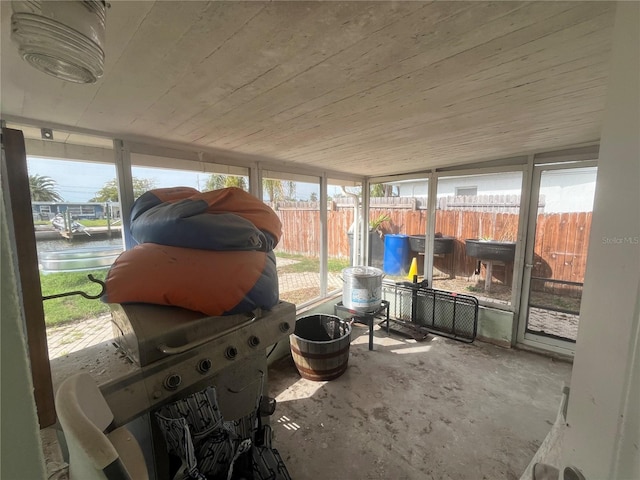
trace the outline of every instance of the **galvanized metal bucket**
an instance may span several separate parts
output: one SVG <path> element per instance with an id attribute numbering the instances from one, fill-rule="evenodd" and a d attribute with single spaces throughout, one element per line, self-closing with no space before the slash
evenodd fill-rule
<path id="1" fill-rule="evenodd" d="M 342 302 L 345 307 L 349 309 L 361 312 L 368 312 L 377 310 L 381 304 L 382 282 L 383 274 L 382 270 L 374 267 L 362 266 L 356 266 L 343 269 L 342 272 L 344 285 L 343 286 Z"/>

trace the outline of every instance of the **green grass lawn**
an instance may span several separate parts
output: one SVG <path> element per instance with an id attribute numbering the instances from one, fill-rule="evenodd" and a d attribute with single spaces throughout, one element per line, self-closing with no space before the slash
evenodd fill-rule
<path id="1" fill-rule="evenodd" d="M 278 267 L 279 272 L 286 273 L 319 272 L 320 264 L 319 258 L 315 257 L 308 257 L 301 255 L 278 252 L 276 254 L 277 258 L 289 259 L 296 260 L 297 263 L 280 267 Z M 351 266 L 348 259 L 328 258 L 328 271 L 334 273 L 339 273 L 345 268 Z"/>
<path id="2" fill-rule="evenodd" d="M 86 227 L 90 227 L 107 226 L 108 224 L 107 219 L 81 219 L 77 221 Z M 43 220 L 35 220 L 34 223 L 35 226 L 51 226 L 51 221 Z M 112 220 L 112 226 L 114 223 Z M 120 223 L 118 221 L 118 226 Z"/>
<path id="3" fill-rule="evenodd" d="M 109 312 L 109 306 L 98 299 L 89 300 L 77 295 L 44 301 L 45 323 L 49 326 L 57 325 L 98 316 Z M 42 295 L 46 296 L 79 290 L 91 295 L 97 295 L 100 291 L 100 285 L 93 283 L 86 276 L 91 273 L 96 279 L 105 281 L 108 269 L 97 270 L 78 272 L 64 272 L 44 274 L 40 273 Z"/>
<path id="4" fill-rule="evenodd" d="M 98 219 L 94 220 L 86 219 L 87 220 L 83 219 L 77 221 L 86 227 L 90 227 L 107 226 L 108 224 L 106 219 Z"/>

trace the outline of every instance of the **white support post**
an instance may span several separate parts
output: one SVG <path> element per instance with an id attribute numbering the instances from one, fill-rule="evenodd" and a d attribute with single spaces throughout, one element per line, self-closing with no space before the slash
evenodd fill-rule
<path id="1" fill-rule="evenodd" d="M 575 465 L 587 479 L 640 479 L 640 465 L 638 449 L 640 431 L 640 187 L 640 2 L 617 2 L 606 105 L 603 120 L 594 207 L 574 364 L 568 406 L 566 432 L 563 448 L 563 465 Z"/>
<path id="2" fill-rule="evenodd" d="M 250 193 L 262 201 L 263 199 L 263 193 L 262 184 L 261 171 L 258 164 L 256 163 L 249 168 L 249 183 Z"/>
<path id="3" fill-rule="evenodd" d="M 320 206 L 320 275 L 320 296 L 325 297 L 327 293 L 328 275 L 328 234 L 327 191 L 327 177 L 324 173 L 320 178 L 320 194 L 319 198 Z"/>
<path id="4" fill-rule="evenodd" d="M 360 249 L 362 257 L 361 265 L 368 265 L 370 256 L 369 252 L 372 247 L 370 243 L 369 226 L 370 189 L 370 182 L 368 179 L 363 182 L 362 191 L 362 203 L 360 211 L 363 220 L 362 221 L 361 237 L 362 239 L 361 244 L 362 248 Z"/>
<path id="5" fill-rule="evenodd" d="M 113 142 L 117 177 L 118 189 L 122 222 L 122 232 L 125 248 L 129 249 L 134 247 L 135 243 L 130 231 L 131 221 L 131 209 L 134 202 L 133 183 L 131 169 L 131 158 L 130 151 L 126 143 L 116 138 Z"/>
<path id="6" fill-rule="evenodd" d="M 427 281 L 430 288 L 433 288 L 433 267 L 434 263 L 433 256 L 433 249 L 435 234 L 436 211 L 437 205 L 437 185 L 438 181 L 437 176 L 433 173 L 431 173 L 428 178 L 428 191 L 427 189 L 428 199 L 427 214 L 428 216 L 426 238 L 426 244 L 431 247 L 424 249 L 426 250 L 424 262 L 424 277 Z"/>

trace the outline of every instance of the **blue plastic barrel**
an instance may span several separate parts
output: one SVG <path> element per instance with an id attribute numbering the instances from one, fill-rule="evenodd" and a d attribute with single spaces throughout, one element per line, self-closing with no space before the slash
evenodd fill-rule
<path id="1" fill-rule="evenodd" d="M 384 246 L 383 269 L 384 273 L 392 275 L 400 275 L 406 273 L 409 267 L 410 247 L 409 237 L 407 235 L 397 234 L 386 234 L 384 241 Z"/>

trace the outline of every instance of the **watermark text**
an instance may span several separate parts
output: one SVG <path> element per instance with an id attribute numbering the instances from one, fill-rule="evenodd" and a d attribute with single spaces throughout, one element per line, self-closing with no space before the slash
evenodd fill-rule
<path id="1" fill-rule="evenodd" d="M 602 236 L 602 245 L 640 245 L 640 236 L 623 236 L 617 237 L 619 236 L 610 237 Z"/>

